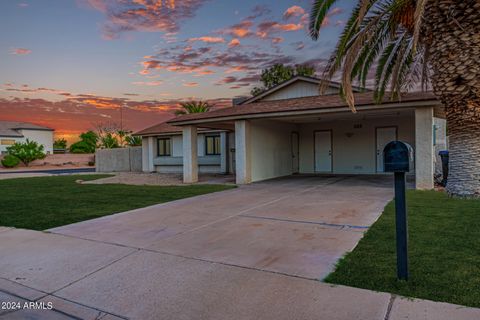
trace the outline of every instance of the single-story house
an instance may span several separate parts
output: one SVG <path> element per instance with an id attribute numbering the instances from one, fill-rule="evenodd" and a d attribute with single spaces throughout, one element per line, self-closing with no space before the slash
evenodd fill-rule
<path id="1" fill-rule="evenodd" d="M 44 146 L 44 152 L 48 154 L 54 153 L 53 152 L 54 129 L 26 122 L 22 122 L 4 121 L 0 120 L 0 154 L 5 154 L 7 151 L 7 147 L 17 142 L 24 142 L 27 140 L 34 141 Z"/>
<path id="2" fill-rule="evenodd" d="M 184 182 L 196 182 L 204 164 L 205 145 L 213 143 L 206 139 L 211 134 L 225 136 L 218 140 L 220 156 L 226 164 L 219 172 L 235 172 L 237 184 L 242 184 L 295 174 L 383 174 L 383 148 L 391 140 L 401 140 L 410 144 L 414 150 L 415 164 L 410 173 L 419 189 L 433 189 L 433 177 L 436 161 L 435 150 L 446 148 L 444 108 L 431 92 L 417 92 L 406 94 L 399 100 L 386 98 L 382 104 L 375 103 L 372 92 L 355 92 L 356 113 L 352 113 L 338 93 L 338 84 L 332 81 L 325 95 L 320 95 L 318 87 L 320 80 L 306 77 L 295 77 L 254 97 L 245 100 L 230 108 L 220 109 L 205 113 L 182 115 L 158 126 L 169 126 L 171 131 L 167 133 L 173 143 L 171 148 L 179 150 L 176 155 L 183 158 L 178 164 L 183 163 Z M 158 156 L 160 133 L 152 129 L 144 140 L 144 155 L 150 159 L 154 155 L 153 164 L 143 168 L 147 171 L 154 171 L 156 164 L 162 166 Z M 224 128 L 216 132 L 215 128 Z"/>
<path id="3" fill-rule="evenodd" d="M 183 148 L 182 127 L 173 126 L 164 122 L 142 130 L 133 134 L 142 137 L 142 171 L 147 172 L 172 173 L 183 173 Z M 233 132 L 219 126 L 217 127 L 203 128 L 199 128 L 196 141 L 197 149 L 197 163 L 199 172 L 204 173 L 234 173 L 234 159 L 230 154 L 235 146 Z"/>

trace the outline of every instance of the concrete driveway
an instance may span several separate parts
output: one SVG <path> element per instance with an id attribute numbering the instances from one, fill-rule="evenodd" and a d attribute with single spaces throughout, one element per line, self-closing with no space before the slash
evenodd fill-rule
<path id="1" fill-rule="evenodd" d="M 336 261 L 346 252 L 353 249 L 368 227 L 377 219 L 386 203 L 392 198 L 390 177 L 332 177 L 293 177 L 248 185 L 236 189 L 158 205 L 53 229 L 48 233 L 4 228 L 0 230 L 0 301 L 20 299 L 53 303 L 55 311 L 22 310 L 3 314 L 7 318 L 22 318 L 34 315 L 40 319 L 63 319 L 73 317 L 84 319 L 295 319 L 403 319 L 421 314 L 425 319 L 444 319 L 480 316 L 479 310 L 418 300 L 412 301 L 396 298 L 388 294 L 340 286 L 334 287 L 318 281 L 332 270 Z"/>

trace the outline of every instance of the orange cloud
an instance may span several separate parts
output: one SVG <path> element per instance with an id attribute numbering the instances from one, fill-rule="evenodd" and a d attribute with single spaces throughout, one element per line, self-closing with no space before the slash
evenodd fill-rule
<path id="1" fill-rule="evenodd" d="M 275 27 L 280 29 L 284 31 L 295 31 L 299 30 L 303 28 L 303 25 L 301 24 L 276 24 Z"/>
<path id="2" fill-rule="evenodd" d="M 252 35 L 253 34 L 250 29 L 253 25 L 253 22 L 249 20 L 245 20 L 228 28 L 219 31 L 219 33 L 224 34 L 230 35 L 237 38 L 244 38 Z"/>
<path id="3" fill-rule="evenodd" d="M 228 45 L 230 48 L 239 46 L 240 45 L 240 41 L 236 38 L 235 38 L 231 40 Z"/>
<path id="4" fill-rule="evenodd" d="M 27 55 L 31 53 L 32 51 L 32 50 L 24 48 L 13 48 L 10 50 L 10 54 L 15 55 Z"/>
<path id="5" fill-rule="evenodd" d="M 195 87 L 199 85 L 199 83 L 195 82 L 186 82 L 182 84 L 183 86 L 188 87 Z"/>
<path id="6" fill-rule="evenodd" d="M 295 16 L 300 16 L 304 14 L 305 14 L 305 10 L 302 7 L 295 5 L 291 7 L 290 7 L 285 11 L 283 15 L 285 19 L 288 19 Z"/>
<path id="7" fill-rule="evenodd" d="M 162 81 L 153 81 L 147 82 L 140 81 L 136 82 L 132 82 L 132 84 L 142 86 L 158 86 L 162 84 L 164 82 Z"/>
<path id="8" fill-rule="evenodd" d="M 201 37 L 193 38 L 189 39 L 189 41 L 199 41 L 207 43 L 223 43 L 226 41 L 222 38 L 220 37 L 216 37 L 205 36 Z"/>
<path id="9" fill-rule="evenodd" d="M 85 99 L 81 101 L 84 103 L 93 106 L 100 109 L 116 109 L 120 107 L 120 105 L 119 104 L 112 101 L 113 100 L 101 99 Z"/>

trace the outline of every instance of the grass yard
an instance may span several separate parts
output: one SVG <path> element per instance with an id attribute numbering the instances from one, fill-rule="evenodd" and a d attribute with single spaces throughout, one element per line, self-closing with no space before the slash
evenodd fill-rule
<path id="1" fill-rule="evenodd" d="M 446 302 L 480 308 L 480 200 L 449 199 L 444 193 L 432 191 L 411 191 L 407 192 L 409 240 L 409 256 L 410 278 L 408 282 L 396 280 L 396 267 L 394 203 L 389 203 L 379 220 L 371 227 L 355 249 L 344 257 L 338 264 L 336 270 L 325 279 L 325 282 L 400 294 L 406 296 Z"/>
<path id="2" fill-rule="evenodd" d="M 0 226 L 7 226 L 37 230 L 42 230 L 138 208 L 170 201 L 233 188 L 233 186 L 217 185 L 158 186 L 138 186 L 114 184 L 106 185 L 99 185 L 79 184 L 74 181 L 78 179 L 85 180 L 93 180 L 110 176 L 108 175 L 70 175 L 61 176 L 26 178 L 0 180 Z"/>

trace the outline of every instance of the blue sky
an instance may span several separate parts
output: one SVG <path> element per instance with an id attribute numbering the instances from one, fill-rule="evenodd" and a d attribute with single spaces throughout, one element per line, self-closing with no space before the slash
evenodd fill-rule
<path id="1" fill-rule="evenodd" d="M 0 2 L 0 118 L 35 122 L 49 125 L 61 132 L 80 132 L 96 121 L 115 121 L 120 106 L 128 108 L 131 129 L 136 130 L 171 117 L 178 101 L 190 99 L 209 99 L 223 107 L 234 96 L 247 95 L 262 69 L 276 62 L 283 62 L 287 64 L 310 63 L 320 70 L 334 46 L 351 9 L 352 1 L 340 1 L 332 11 L 318 41 L 314 43 L 307 35 L 308 14 L 311 4 L 309 0 L 297 1 L 281 1 L 174 0 L 10 0 Z"/>

